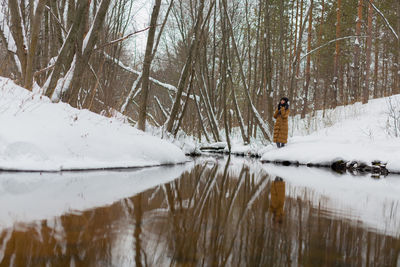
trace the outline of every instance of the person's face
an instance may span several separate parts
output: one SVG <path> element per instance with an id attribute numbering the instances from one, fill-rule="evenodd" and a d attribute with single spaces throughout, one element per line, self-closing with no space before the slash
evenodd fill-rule
<path id="1" fill-rule="evenodd" d="M 282 105 L 285 104 L 285 101 L 282 99 L 280 102 Z"/>

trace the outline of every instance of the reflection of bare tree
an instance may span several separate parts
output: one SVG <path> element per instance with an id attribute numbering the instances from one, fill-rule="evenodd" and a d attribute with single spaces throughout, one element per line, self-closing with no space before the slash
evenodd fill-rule
<path id="1" fill-rule="evenodd" d="M 173 265 L 184 266 L 202 265 L 211 266 L 269 266 L 312 265 L 329 266 L 337 264 L 342 265 L 359 265 L 364 266 L 367 260 L 377 262 L 397 262 L 393 258 L 398 248 L 398 239 L 394 239 L 366 231 L 362 227 L 353 225 L 349 222 L 335 219 L 320 208 L 314 209 L 310 203 L 299 199 L 285 198 L 284 194 L 279 194 L 279 211 L 275 217 L 283 222 L 278 228 L 269 218 L 268 210 L 270 205 L 268 197 L 273 186 L 268 176 L 253 173 L 244 165 L 239 174 L 232 177 L 227 162 L 225 166 L 197 166 L 195 170 L 164 188 L 168 204 L 168 216 L 171 229 L 166 237 L 169 241 L 169 249 Z M 388 249 L 385 255 L 377 251 L 373 254 L 372 245 L 380 241 L 369 238 L 370 242 L 362 242 L 369 235 L 379 236 Z M 368 248 L 367 259 L 364 253 Z M 287 202 L 284 209 L 283 202 Z M 283 210 L 287 216 L 283 217 Z"/>
<path id="2" fill-rule="evenodd" d="M 172 228 L 170 239 L 171 240 L 170 249 L 173 255 L 173 262 L 177 264 L 192 265 L 200 264 L 211 265 L 224 265 L 229 264 L 237 247 L 236 239 L 240 238 L 243 222 L 249 219 L 248 214 L 252 212 L 252 207 L 269 183 L 266 176 L 261 178 L 251 175 L 247 166 L 243 166 L 238 177 L 232 178 L 229 171 L 229 159 L 224 166 L 223 172 L 218 171 L 220 166 L 216 165 L 211 168 L 206 165 L 198 166 L 190 175 L 189 179 L 180 179 L 171 186 L 166 184 L 165 188 Z M 182 196 L 177 192 L 185 192 L 187 206 L 182 204 Z M 264 203 L 265 215 L 268 208 L 268 198 Z M 246 229 L 249 235 L 253 234 L 252 229 Z M 258 242 L 264 242 L 261 237 Z"/>
<path id="3" fill-rule="evenodd" d="M 189 172 L 184 173 L 181 178 L 106 207 L 97 208 L 77 214 L 67 214 L 53 220 L 43 221 L 29 225 L 20 225 L 0 233 L 0 266 L 9 266 L 12 262 L 17 266 L 70 266 L 72 262 L 76 266 L 111 266 L 130 265 L 163 266 L 167 265 L 178 266 L 379 266 L 397 266 L 399 262 L 400 239 L 376 233 L 348 220 L 341 220 L 320 207 L 314 207 L 308 202 L 298 198 L 284 197 L 282 224 L 274 223 L 269 209 L 272 204 L 269 197 L 274 184 L 266 173 L 256 173 L 245 164 L 237 171 L 233 171 L 229 161 L 224 164 L 198 164 Z M 125 236 L 130 236 L 129 242 L 115 251 L 115 245 Z M 115 262 L 115 252 L 124 255 L 132 253 L 132 257 Z M 304 191 L 305 195 L 313 192 Z"/>
<path id="4" fill-rule="evenodd" d="M 142 265 L 141 252 L 142 254 L 141 244 L 140 233 L 141 235 L 142 214 L 143 216 L 142 207 L 142 195 L 140 194 L 134 197 L 133 197 L 135 221 L 134 237 L 135 243 L 135 262 L 136 266 L 141 267 Z"/>

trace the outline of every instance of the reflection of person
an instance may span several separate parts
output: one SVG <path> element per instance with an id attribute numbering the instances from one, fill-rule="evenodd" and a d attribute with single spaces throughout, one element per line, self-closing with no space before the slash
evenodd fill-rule
<path id="1" fill-rule="evenodd" d="M 269 211 L 272 213 L 274 222 L 282 223 L 283 221 L 283 212 L 285 197 L 285 183 L 281 177 L 276 177 L 274 181 L 272 182 L 270 194 L 270 202 Z"/>
<path id="2" fill-rule="evenodd" d="M 276 110 L 273 117 L 277 120 L 276 121 L 274 127 L 273 141 L 277 144 L 278 148 L 284 147 L 287 142 L 288 134 L 288 117 L 290 112 L 289 109 L 289 99 L 285 97 L 283 97 L 280 101 Z"/>

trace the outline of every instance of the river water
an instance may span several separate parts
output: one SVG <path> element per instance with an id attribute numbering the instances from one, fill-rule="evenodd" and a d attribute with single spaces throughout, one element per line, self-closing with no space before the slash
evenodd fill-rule
<path id="1" fill-rule="evenodd" d="M 241 158 L 211 157 L 200 157 L 184 165 L 140 169 L 125 171 L 58 173 L 0 173 L 0 266 L 400 266 L 400 176 L 374 177 L 335 173 L 325 169 L 298 167 L 287 167 L 261 163 L 257 160 Z"/>

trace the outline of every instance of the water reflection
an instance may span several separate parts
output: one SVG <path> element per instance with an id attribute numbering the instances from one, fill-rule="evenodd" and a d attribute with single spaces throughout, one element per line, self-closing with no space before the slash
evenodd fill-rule
<path id="1" fill-rule="evenodd" d="M 187 266 L 395 266 L 399 264 L 400 243 L 398 236 L 391 236 L 376 232 L 348 218 L 344 219 L 333 211 L 312 204 L 308 199 L 292 195 L 287 186 L 287 178 L 268 174 L 261 167 L 257 168 L 249 162 L 238 164 L 228 159 L 221 162 L 200 161 L 189 171 L 183 173 L 180 179 L 153 188 L 110 205 L 33 223 L 21 223 L 0 232 L 0 266 Z M 311 194 L 304 190 L 304 195 Z"/>
<path id="2" fill-rule="evenodd" d="M 282 224 L 283 220 L 284 211 L 285 193 L 285 183 L 281 177 L 277 176 L 273 182 L 272 182 L 270 194 L 270 204 L 269 209 L 272 214 L 272 218 L 275 223 L 277 223 Z"/>

